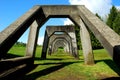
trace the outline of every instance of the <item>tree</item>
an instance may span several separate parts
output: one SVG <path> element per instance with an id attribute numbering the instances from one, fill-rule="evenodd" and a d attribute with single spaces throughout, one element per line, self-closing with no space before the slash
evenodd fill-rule
<path id="1" fill-rule="evenodd" d="M 77 44 L 78 49 L 79 49 L 83 48 L 81 47 L 80 34 L 80 28 L 77 26 L 75 26 L 75 31 Z"/>
<path id="2" fill-rule="evenodd" d="M 25 47 L 26 45 L 26 43 L 21 42 L 17 42 L 16 41 L 15 46 Z"/>
<path id="3" fill-rule="evenodd" d="M 113 26 L 114 31 L 120 35 L 120 13 L 119 11 L 114 21 Z"/>
<path id="4" fill-rule="evenodd" d="M 113 30 L 113 24 L 116 17 L 118 13 L 116 8 L 117 7 L 113 6 L 112 7 L 110 10 L 110 15 L 109 13 L 108 18 L 106 24 L 112 28 Z"/>

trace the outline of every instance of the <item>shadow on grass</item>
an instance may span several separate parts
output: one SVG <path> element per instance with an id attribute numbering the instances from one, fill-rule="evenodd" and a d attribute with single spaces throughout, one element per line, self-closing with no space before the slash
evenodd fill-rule
<path id="1" fill-rule="evenodd" d="M 66 57 L 68 58 L 59 57 L 61 58 L 57 57 L 53 57 L 44 59 L 37 57 L 35 57 L 35 60 L 39 61 L 40 59 L 40 61 L 43 60 L 60 60 L 58 61 L 63 60 L 71 60 L 69 59 L 74 60 L 85 60 L 80 58 L 81 59 L 77 59 L 73 57 Z"/>
<path id="2" fill-rule="evenodd" d="M 0 77 L 0 80 L 20 80 L 18 79 L 22 80 L 20 79 L 22 75 L 23 76 L 27 73 L 31 71 L 37 67 L 39 65 L 35 65 L 31 64 L 33 65 L 27 65 L 27 66 L 20 69 L 12 73 L 5 77 Z M 31 79 L 30 78 L 30 80 L 31 80 Z"/>
<path id="3" fill-rule="evenodd" d="M 101 80 L 120 80 L 120 77 L 112 77 L 103 79 Z"/>
<path id="4" fill-rule="evenodd" d="M 18 57 L 22 57 L 23 56 L 13 54 L 11 53 L 7 53 L 4 58 L 5 59 L 14 58 Z"/>
<path id="5" fill-rule="evenodd" d="M 50 63 L 40 64 L 38 65 L 43 65 L 56 64 L 56 65 L 42 70 L 37 72 L 32 73 L 28 75 L 26 75 L 23 77 L 24 78 L 20 80 L 35 80 L 39 77 L 49 74 L 62 68 L 71 64 L 72 64 L 76 62 L 61 62 L 59 63 Z"/>
<path id="6" fill-rule="evenodd" d="M 115 61 L 113 61 L 110 59 L 105 59 L 103 60 L 98 60 L 94 61 L 97 62 L 95 63 L 103 61 L 113 70 L 120 76 L 120 70 L 114 62 Z M 120 80 L 120 77 L 110 77 L 112 78 L 107 78 L 102 80 L 109 80 L 107 79 L 112 80 L 117 80 L 115 79 L 119 80 L 118 79 Z"/>
<path id="7" fill-rule="evenodd" d="M 38 57 L 35 57 L 35 60 L 64 60 L 61 58 L 50 58 L 42 59 Z"/>

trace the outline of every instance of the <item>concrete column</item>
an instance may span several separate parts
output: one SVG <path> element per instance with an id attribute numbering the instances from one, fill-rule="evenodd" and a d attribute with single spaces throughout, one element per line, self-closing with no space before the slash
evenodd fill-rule
<path id="1" fill-rule="evenodd" d="M 39 27 L 36 21 L 36 19 L 32 24 L 30 28 L 29 36 L 26 50 L 26 56 L 36 57 L 35 56 L 35 52 L 37 44 L 38 35 L 39 31 Z"/>
<path id="2" fill-rule="evenodd" d="M 52 47 L 53 46 L 49 45 L 48 50 L 48 55 L 51 55 L 52 51 Z"/>
<path id="3" fill-rule="evenodd" d="M 90 37 L 89 33 L 86 27 L 80 18 L 80 33 L 82 46 L 83 50 L 84 60 L 85 64 L 92 65 L 90 64 L 94 64 L 94 59 L 92 50 Z"/>
<path id="4" fill-rule="evenodd" d="M 77 46 L 76 37 L 75 32 L 69 32 L 68 34 L 71 36 L 72 40 L 72 55 L 77 59 L 79 59 L 79 56 Z"/>
<path id="5" fill-rule="evenodd" d="M 41 7 L 39 6 L 35 6 L 27 12 L 22 16 L 19 18 L 14 22 L 10 25 L 4 30 L 1 32 L 0 33 L 0 58 L 3 58 L 9 50 L 21 36 L 28 28 L 34 20 L 36 18 L 32 18 L 35 17 L 38 12 L 40 11 Z"/>
<path id="6" fill-rule="evenodd" d="M 45 33 L 43 45 L 41 57 L 42 59 L 46 59 L 47 50 L 49 41 L 49 38 L 47 32 L 45 30 Z"/>
<path id="7" fill-rule="evenodd" d="M 64 47 L 64 51 L 67 53 L 70 53 L 70 45 L 66 43 L 65 45 L 67 46 Z"/>

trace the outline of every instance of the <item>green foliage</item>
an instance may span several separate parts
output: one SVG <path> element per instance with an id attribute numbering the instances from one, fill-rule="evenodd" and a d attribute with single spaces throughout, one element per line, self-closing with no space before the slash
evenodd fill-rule
<path id="1" fill-rule="evenodd" d="M 24 47 L 26 46 L 26 44 L 22 42 L 17 42 L 16 41 L 15 46 L 19 46 Z"/>
<path id="2" fill-rule="evenodd" d="M 26 50 L 25 46 L 14 45 L 9 51 L 8 54 L 11 54 L 15 56 L 24 56 L 25 54 L 25 50 Z"/>
<path id="3" fill-rule="evenodd" d="M 90 35 L 92 47 L 94 50 L 97 49 L 102 49 L 103 48 L 100 42 L 99 42 L 91 31 L 89 31 L 90 33 Z"/>
<path id="4" fill-rule="evenodd" d="M 116 18 L 118 13 L 116 8 L 117 7 L 113 6 L 112 7 L 110 10 L 110 15 L 109 13 L 108 18 L 106 24 L 112 28 L 113 30 L 113 24 Z"/>
<path id="5" fill-rule="evenodd" d="M 108 15 L 107 24 L 109 26 L 117 33 L 120 35 L 120 13 L 115 6 L 112 6 L 111 11 L 110 9 L 110 14 Z"/>
<path id="6" fill-rule="evenodd" d="M 78 49 L 81 49 L 81 45 L 80 34 L 80 28 L 77 26 L 75 26 L 76 39 L 77 43 L 78 47 L 77 45 Z"/>
<path id="7" fill-rule="evenodd" d="M 114 21 L 113 26 L 113 30 L 120 35 L 120 13 L 119 11 Z"/>

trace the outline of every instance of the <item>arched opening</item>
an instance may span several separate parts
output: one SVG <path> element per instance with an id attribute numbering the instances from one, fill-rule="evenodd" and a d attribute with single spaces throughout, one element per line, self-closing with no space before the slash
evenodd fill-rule
<path id="1" fill-rule="evenodd" d="M 72 53 L 72 54 L 75 58 L 79 57 L 76 55 L 78 55 L 77 51 L 78 53 L 77 49 L 78 50 L 77 48 L 76 37 L 74 29 L 74 26 L 47 26 L 44 40 L 44 44 L 42 50 L 42 54 L 41 58 L 46 58 L 46 53 L 48 45 L 49 47 L 48 43 L 49 45 L 49 40 L 54 39 L 53 35 L 57 35 L 55 36 L 59 37 L 63 39 L 65 38 L 68 39 L 66 38 L 70 39 L 66 41 L 72 41 L 68 43 L 71 45 L 67 48 L 69 48 L 69 51 L 67 52 Z"/>
<path id="2" fill-rule="evenodd" d="M 23 57 L 25 55 L 26 51 L 26 47 L 28 36 L 28 34 L 30 30 L 30 28 L 28 28 L 23 34 L 16 42 L 9 50 L 7 54 L 8 55 L 4 55 L 6 56 L 2 59 L 7 59 L 19 57 Z M 17 48 L 18 52 L 16 54 L 16 50 Z"/>
<path id="3" fill-rule="evenodd" d="M 4 53 L 5 55 L 8 51 L 14 44 L 19 38 L 28 28 L 31 24 L 32 26 L 31 28 L 30 26 L 30 31 L 28 43 L 27 50 L 25 57 L 21 58 L 18 58 L 14 60 L 14 65 L 15 63 L 16 61 L 17 65 L 16 66 L 23 64 L 28 65 L 33 64 L 37 41 L 38 35 L 39 30 L 46 21 L 50 18 L 70 18 L 74 23 L 76 25 L 79 27 L 81 26 L 82 28 L 82 39 L 83 43 L 85 43 L 84 47 L 85 55 L 85 62 L 86 60 L 87 64 L 90 64 L 94 62 L 93 59 L 93 55 L 92 57 L 91 49 L 88 47 L 91 47 L 91 45 L 86 43 L 90 43 L 90 42 L 87 38 L 86 40 L 86 35 L 87 37 L 90 36 L 85 34 L 89 34 L 87 32 L 86 26 L 83 24 L 86 24 L 89 28 L 99 40 L 103 45 L 109 52 L 118 66 L 120 66 L 119 61 L 120 63 L 119 55 L 120 57 L 120 39 L 119 35 L 118 35 L 107 26 L 104 24 L 97 18 L 88 10 L 83 6 L 35 6 L 35 7 L 24 15 L 2 32 L 0 34 L 0 58 L 4 57 Z M 5 63 L 9 62 L 13 63 L 11 60 L 6 60 Z M 5 64 L 5 66 L 10 66 L 10 64 Z M 45 40 L 46 40 L 49 37 L 47 36 L 46 35 Z M 23 63 L 18 63 L 18 61 L 22 62 Z M 47 42 L 45 41 L 44 45 Z M 12 66 L 15 67 L 13 64 Z M 111 33 L 112 35 L 109 34 Z M 2 67 L 4 67 L 3 65 Z M 90 56 L 89 54 L 90 53 Z"/>
<path id="4" fill-rule="evenodd" d="M 64 31 L 59 32 L 61 31 L 54 31 L 53 34 L 52 32 L 50 36 L 49 34 L 49 39 L 48 50 L 48 54 L 51 55 L 55 53 L 60 53 L 58 55 L 59 55 L 63 54 L 60 52 L 66 53 L 64 54 L 65 56 L 67 52 L 67 55 L 72 55 L 72 39 L 69 34 Z M 61 41 L 63 43 L 58 43 L 56 47 L 53 47 L 56 45 L 54 45 L 57 41 Z M 49 27 L 51 26 L 46 26 Z M 61 27 L 63 26 L 58 26 Z M 66 45 L 65 46 L 65 44 L 66 44 Z M 55 48 L 55 49 L 54 50 L 54 48 Z M 59 50 L 60 50 L 60 51 L 59 52 Z M 57 55 L 56 55 L 56 56 L 57 56 Z"/>

